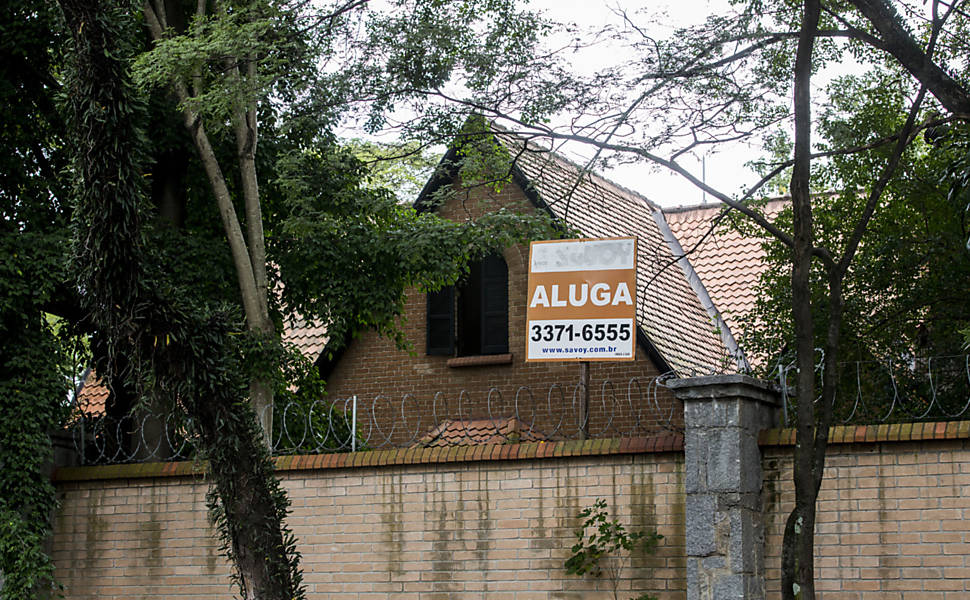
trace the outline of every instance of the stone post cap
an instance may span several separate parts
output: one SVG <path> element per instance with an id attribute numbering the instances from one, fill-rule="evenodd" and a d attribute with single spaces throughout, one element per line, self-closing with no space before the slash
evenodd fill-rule
<path id="1" fill-rule="evenodd" d="M 681 400 L 713 400 L 733 398 L 738 399 L 748 399 L 774 406 L 780 406 L 780 391 L 777 385 L 747 375 L 734 373 L 718 375 L 673 379 L 669 380 L 664 384 Z"/>

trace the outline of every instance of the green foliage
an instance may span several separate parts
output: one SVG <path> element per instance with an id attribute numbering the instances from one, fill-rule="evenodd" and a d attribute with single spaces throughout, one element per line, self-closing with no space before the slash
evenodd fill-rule
<path id="1" fill-rule="evenodd" d="M 970 320 L 965 299 L 970 292 L 970 254 L 963 248 L 970 229 L 963 202 L 953 196 L 947 169 L 962 151 L 954 140 L 931 147 L 917 140 L 907 149 L 897 174 L 886 189 L 844 283 L 843 354 L 846 360 L 907 362 L 922 357 L 960 352 L 959 332 Z M 832 104 L 821 114 L 820 129 L 824 149 L 868 144 L 873 137 L 893 135 L 905 117 L 906 91 L 893 71 L 874 69 L 864 76 L 842 78 L 833 83 Z M 817 245 L 831 249 L 836 256 L 842 252 L 871 191 L 875 173 L 881 169 L 891 149 L 887 144 L 863 153 L 837 155 L 819 163 L 812 182 L 817 192 L 812 201 Z M 790 252 L 781 243 L 765 238 L 768 269 L 761 280 L 756 308 L 742 319 L 746 348 L 769 360 L 763 366 L 770 369 L 778 360 L 790 360 L 793 335 L 790 314 Z M 817 262 L 812 274 L 817 344 L 821 348 L 827 322 L 827 274 Z M 784 210 L 775 222 L 784 230 L 791 230 L 791 210 Z M 748 234 L 765 236 L 752 225 L 740 225 Z"/>
<path id="2" fill-rule="evenodd" d="M 57 8 L 42 2 L 14 1 L 0 5 L 0 145 L 4 150 L 0 155 L 0 490 L 0 571 L 3 579 L 0 596 L 3 600 L 19 600 L 49 595 L 55 586 L 53 565 L 45 550 L 57 501 L 48 475 L 53 454 L 49 435 L 64 425 L 70 380 L 64 366 L 67 362 L 62 342 L 44 314 L 66 277 L 64 249 L 68 239 L 63 202 L 63 184 L 58 174 L 65 165 L 63 142 L 64 124 L 55 102 L 60 87 L 53 75 L 62 50 Z"/>
<path id="3" fill-rule="evenodd" d="M 391 191 L 400 203 L 414 201 L 434 170 L 440 157 L 418 142 L 413 142 L 398 144 L 386 144 L 358 139 L 351 139 L 344 144 L 356 158 L 362 162 L 366 170 L 363 185 L 370 189 Z"/>
<path id="4" fill-rule="evenodd" d="M 0 431 L 4 432 L 0 452 L 0 487 L 5 491 L 0 497 L 0 570 L 5 575 L 0 596 L 5 600 L 29 598 L 51 588 L 54 580 L 53 566 L 44 550 L 56 504 L 54 490 L 49 478 L 52 455 L 50 435 L 66 422 L 68 379 L 57 358 L 63 357 L 62 346 L 41 312 L 27 309 L 19 313 L 5 309 L 0 320 L 0 337 L 4 342 L 0 347 Z M 9 299 L 2 304 L 9 310 Z"/>
<path id="5" fill-rule="evenodd" d="M 304 594 L 294 538 L 284 523 L 289 503 L 273 471 L 273 466 L 247 398 L 249 365 L 262 359 L 263 341 L 249 338 L 236 311 L 216 302 L 201 302 L 175 284 L 159 266 L 142 226 L 148 209 L 142 175 L 147 143 L 138 124 L 145 122 L 141 103 L 127 80 L 127 63 L 130 15 L 90 3 L 64 2 L 65 17 L 75 38 L 75 53 L 69 78 L 72 86 L 71 120 L 76 147 L 84 149 L 75 156 L 75 239 L 73 260 L 85 307 L 108 347 L 107 357 L 126 357 L 127 371 L 112 374 L 146 394 L 150 391 L 184 411 L 187 433 L 196 440 L 202 458 L 209 461 L 213 483 L 208 502 L 225 551 L 241 576 L 237 581 L 243 596 L 301 598 Z M 109 372 L 114 363 L 107 361 L 102 372 Z"/>
<path id="6" fill-rule="evenodd" d="M 220 6 L 211 14 L 193 18 L 183 32 L 172 31 L 149 51 L 139 54 L 132 67 L 134 80 L 141 89 L 162 88 L 175 84 L 190 86 L 196 91 L 181 108 L 188 108 L 207 118 L 206 123 L 214 130 L 229 122 L 236 110 L 255 106 L 272 95 L 290 95 L 288 88 L 296 80 L 309 75 L 313 53 L 295 20 L 300 18 L 296 11 L 286 9 L 285 3 L 255 1 L 246 3 L 236 3 L 231 8 Z M 254 68 L 250 70 L 241 62 L 250 60 Z"/>
<path id="7" fill-rule="evenodd" d="M 54 492 L 38 470 L 50 452 L 46 432 L 59 426 L 68 380 L 60 369 L 66 362 L 43 316 L 53 303 L 74 329 L 90 333 L 100 375 L 135 397 L 161 399 L 185 418 L 181 428 L 212 466 L 214 493 L 209 500 L 229 557 L 244 560 L 245 554 L 268 557 L 278 589 L 296 598 L 302 593 L 293 538 L 281 523 L 287 507 L 245 402 L 247 377 L 269 373 L 281 399 L 308 409 L 323 387 L 310 364 L 281 349 L 277 339 L 251 337 L 241 322 L 231 261 L 204 173 L 194 159 L 167 175 L 160 166 L 170 157 L 195 157 L 169 93 L 175 83 L 194 88 L 185 106 L 199 111 L 221 165 L 233 164 L 239 154 L 227 126 L 239 108 L 257 107 L 260 136 L 256 157 L 272 288 L 283 292 L 270 298 L 278 325 L 285 308 L 328 325 L 334 337 L 370 327 L 401 340 L 398 327 L 404 289 L 411 284 L 430 289 L 455 281 L 472 259 L 516 241 L 545 236 L 552 226 L 542 218 L 501 212 L 461 226 L 401 206 L 379 183 L 416 180 L 416 175 L 377 175 L 349 151 L 338 147 L 332 132 L 340 117 L 366 115 L 376 127 L 392 109 L 407 106 L 425 111 L 407 128 L 432 144 L 461 129 L 469 107 L 436 105 L 430 98 L 450 79 L 461 76 L 479 97 L 505 93 L 529 72 L 522 68 L 546 25 L 532 14 L 518 12 L 512 0 L 396 1 L 391 11 L 330 13 L 343 3 L 231 2 L 205 5 L 214 12 L 179 23 L 174 10 L 191 4 L 167 3 L 172 30 L 146 52 L 144 19 L 132 5 L 62 0 L 62 9 L 36 0 L 6 3 L 0 25 L 0 132 L 6 151 L 0 159 L 3 257 L 0 261 L 0 296 L 5 340 L 0 398 L 6 413 L 27 421 L 5 421 L 1 463 L 26 467 L 5 476 L 39 514 L 49 515 Z M 13 598 L 51 574 L 39 551 L 48 522 L 45 516 L 4 529 L 2 569 Z M 149 201 L 149 186 L 172 184 L 184 195 L 184 222 L 166 223 Z M 525 118 L 540 119 L 549 104 L 537 95 Z M 226 168 L 227 185 L 240 213 L 239 182 Z M 2 507 L 4 522 L 26 509 L 10 502 Z M 267 517 L 254 526 L 239 512 L 249 508 Z M 73 138 L 65 139 L 65 114 L 71 119 Z M 65 37 L 75 51 L 64 57 Z"/>
<path id="8" fill-rule="evenodd" d="M 412 207 L 399 204 L 394 196 L 385 191 L 360 188 L 359 181 L 364 166 L 346 150 L 328 148 L 283 157 L 280 184 L 287 201 L 279 205 L 277 233 L 269 242 L 268 251 L 286 285 L 281 301 L 292 310 L 327 323 L 329 339 L 338 340 L 369 327 L 394 338 L 402 347 L 407 345 L 398 325 L 404 306 L 405 290 L 413 285 L 429 291 L 455 282 L 471 260 L 516 242 L 540 238 L 554 231 L 549 219 L 541 215 L 497 211 L 470 223 L 453 223 L 430 213 L 419 214 Z"/>
<path id="9" fill-rule="evenodd" d="M 633 552 L 639 551 L 652 554 L 663 536 L 655 532 L 627 532 L 626 528 L 616 519 L 610 519 L 605 499 L 597 499 L 593 506 L 583 509 L 578 515 L 583 521 L 581 528 L 575 531 L 576 543 L 569 549 L 572 553 L 565 563 L 566 574 L 598 578 L 607 573 L 611 579 L 614 597 L 617 597 L 618 581 L 625 562 Z M 657 600 L 648 594 L 643 594 L 632 600 Z"/>
<path id="10" fill-rule="evenodd" d="M 510 182 L 513 165 L 513 160 L 508 147 L 501 142 L 492 131 L 487 121 L 479 115 L 474 115 L 467 120 L 462 129 L 458 142 L 458 173 L 463 186 L 481 186 L 498 194 L 505 185 Z"/>
<path id="11" fill-rule="evenodd" d="M 311 359 L 302 353 L 299 348 L 283 345 L 281 349 L 281 354 L 274 363 L 280 366 L 275 372 L 273 440 L 279 442 L 279 447 L 298 453 L 316 453 L 327 450 L 340 450 L 349 451 L 353 445 L 351 438 L 351 417 L 342 406 L 333 405 L 325 401 L 325 381 L 321 378 L 319 370 Z M 363 450 L 363 445 L 358 438 L 356 447 Z"/>
<path id="12" fill-rule="evenodd" d="M 551 80 L 556 69 L 552 60 L 542 69 L 536 60 L 538 43 L 550 30 L 550 24 L 536 14 L 520 10 L 515 0 L 392 0 L 385 11 L 371 11 L 361 19 L 366 35 L 352 37 L 349 44 L 353 52 L 332 59 L 334 69 L 327 86 L 344 97 L 367 89 L 369 100 L 351 114 L 366 119 L 365 128 L 376 131 L 387 125 L 395 110 L 410 109 L 417 117 L 399 125 L 406 139 L 414 138 L 435 142 L 452 137 L 460 131 L 469 114 L 481 106 L 499 109 L 514 109 L 529 121 L 541 120 L 558 101 L 555 84 L 535 85 L 538 74 Z M 447 102 L 444 97 L 454 82 L 460 82 L 462 102 Z"/>

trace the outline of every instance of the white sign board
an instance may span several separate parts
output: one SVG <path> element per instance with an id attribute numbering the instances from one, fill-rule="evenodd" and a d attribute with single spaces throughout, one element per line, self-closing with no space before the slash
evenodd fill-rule
<path id="1" fill-rule="evenodd" d="M 531 243 L 527 313 L 527 361 L 631 361 L 635 359 L 636 333 L 636 239 L 632 237 L 625 238 L 544 241 Z"/>

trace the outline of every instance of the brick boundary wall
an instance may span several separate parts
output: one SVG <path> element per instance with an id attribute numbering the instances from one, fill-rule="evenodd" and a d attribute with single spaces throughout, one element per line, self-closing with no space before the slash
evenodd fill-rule
<path id="1" fill-rule="evenodd" d="M 817 588 L 823 600 L 965 600 L 970 598 L 970 421 L 835 427 L 831 433 L 825 475 L 819 497 L 816 539 L 816 566 Z M 764 430 L 760 437 L 765 475 L 766 567 L 766 598 L 780 599 L 780 554 L 785 521 L 794 504 L 791 452 L 795 437 L 793 429 Z"/>
<path id="2" fill-rule="evenodd" d="M 656 528 L 667 537 L 656 557 L 638 557 L 621 588 L 650 591 L 663 600 L 685 598 L 683 438 L 675 433 L 646 438 L 417 449 L 276 458 L 277 465 L 294 505 L 290 523 L 300 540 L 310 598 L 567 598 L 612 598 L 604 585 L 565 576 L 562 567 L 580 509 L 603 496 L 621 519 L 637 528 Z M 817 539 L 818 588 L 825 600 L 956 600 L 970 597 L 970 421 L 834 428 L 820 500 Z M 53 543 L 57 575 L 68 598 L 231 598 L 227 567 L 206 519 L 204 465 L 184 462 L 57 469 L 55 477 L 61 502 Z M 794 430 L 771 429 L 760 435 L 764 475 L 766 599 L 779 599 L 780 548 L 784 521 L 793 504 L 790 455 Z"/>
<path id="3" fill-rule="evenodd" d="M 634 554 L 619 586 L 624 598 L 648 591 L 664 600 L 685 599 L 684 521 L 682 436 L 670 433 L 642 439 L 598 440 L 361 452 L 353 454 L 280 457 L 275 460 L 293 507 L 288 522 L 298 537 L 309 598 L 398 599 L 605 599 L 613 597 L 607 582 L 567 576 L 563 565 L 583 508 L 604 497 L 612 513 L 632 529 L 657 530 L 665 536 L 656 555 Z M 230 598 L 229 570 L 206 519 L 204 463 L 156 463 L 152 464 L 62 468 L 54 474 L 62 506 L 56 518 L 53 548 L 58 580 L 65 586 L 65 598 L 133 599 L 138 598 Z"/>

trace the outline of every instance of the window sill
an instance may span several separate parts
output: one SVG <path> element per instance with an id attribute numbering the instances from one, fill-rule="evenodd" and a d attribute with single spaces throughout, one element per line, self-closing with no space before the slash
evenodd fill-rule
<path id="1" fill-rule="evenodd" d="M 449 359 L 446 364 L 451 368 L 456 368 L 482 366 L 489 366 L 511 364 L 514 356 L 510 353 L 504 354 L 469 356 L 458 357 Z"/>

